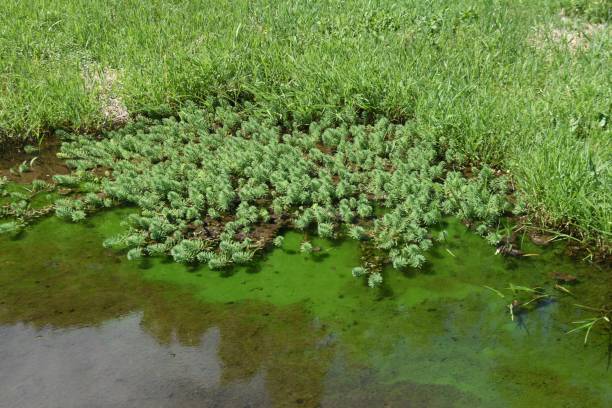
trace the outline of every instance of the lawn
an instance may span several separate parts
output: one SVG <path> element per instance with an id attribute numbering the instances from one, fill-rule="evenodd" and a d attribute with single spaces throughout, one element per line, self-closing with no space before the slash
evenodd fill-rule
<path id="1" fill-rule="evenodd" d="M 120 0 L 97 2 L 82 0 L 4 0 L 0 16 L 0 137 L 5 149 L 11 149 L 28 138 L 45 137 L 58 128 L 94 132 L 142 115 L 159 118 L 174 115 L 189 102 L 209 106 L 225 101 L 291 129 L 334 115 L 340 119 L 356 116 L 358 123 L 371 124 L 384 116 L 394 123 L 409 124 L 416 134 L 458 144 L 469 162 L 489 165 L 510 172 L 518 200 L 527 204 L 529 223 L 570 235 L 586 244 L 609 245 L 612 228 L 612 140 L 609 122 L 611 117 L 610 0 L 503 0 L 411 1 L 369 0 L 286 1 Z"/>

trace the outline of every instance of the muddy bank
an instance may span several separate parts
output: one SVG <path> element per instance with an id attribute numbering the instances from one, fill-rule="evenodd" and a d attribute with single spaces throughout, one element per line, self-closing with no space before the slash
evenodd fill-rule
<path id="1" fill-rule="evenodd" d="M 55 138 L 45 138 L 41 145 L 30 145 L 36 148 L 36 151 L 30 152 L 25 152 L 24 147 L 7 149 L 0 151 L 0 177 L 7 177 L 9 181 L 24 184 L 30 183 L 37 179 L 50 181 L 53 175 L 58 174 L 68 174 L 69 170 L 65 163 L 57 157 L 61 142 Z M 24 163 L 27 167 L 27 171 L 19 172 L 19 166 Z"/>

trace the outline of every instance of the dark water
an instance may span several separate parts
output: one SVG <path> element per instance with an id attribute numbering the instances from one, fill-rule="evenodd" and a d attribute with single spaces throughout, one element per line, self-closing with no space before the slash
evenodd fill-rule
<path id="1" fill-rule="evenodd" d="M 164 260 L 127 261 L 124 254 L 101 247 L 102 240 L 120 229 L 121 210 L 98 215 L 85 225 L 71 225 L 50 217 L 28 230 L 18 239 L 0 238 L 0 407 L 361 407 L 524 407 L 604 407 L 612 405 L 612 370 L 609 359 L 609 335 L 595 328 L 585 347 L 583 334 L 566 334 L 574 321 L 594 315 L 572 305 L 578 303 L 596 306 L 612 303 L 611 271 L 568 261 L 558 249 L 527 248 L 541 255 L 522 259 L 506 259 L 494 255 L 491 247 L 456 224 L 448 225 L 449 240 L 433 249 L 427 267 L 415 273 L 386 272 L 384 288 L 373 290 L 351 276 L 350 269 L 360 263 L 357 243 L 318 241 L 324 251 L 312 257 L 297 253 L 301 236 L 288 233 L 283 248 L 272 252 L 254 266 L 223 273 L 178 265 Z M 511 321 L 507 307 L 514 296 L 506 289 L 510 283 L 527 286 L 543 285 L 557 298 Z M 554 290 L 550 272 L 572 273 L 581 281 L 570 288 L 575 297 Z M 484 285 L 503 291 L 504 299 Z"/>

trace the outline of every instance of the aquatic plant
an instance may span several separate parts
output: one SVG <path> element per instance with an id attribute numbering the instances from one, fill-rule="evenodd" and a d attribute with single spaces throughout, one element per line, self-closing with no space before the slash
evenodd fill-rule
<path id="1" fill-rule="evenodd" d="M 577 304 L 575 304 L 576 307 L 597 313 L 599 315 L 574 322 L 571 322 L 579 326 L 567 332 L 568 334 L 580 331 L 585 331 L 584 344 L 586 345 L 588 341 L 589 335 L 593 328 L 597 325 L 602 325 L 612 336 L 612 309 L 604 307 L 598 308 Z"/>
<path id="2" fill-rule="evenodd" d="M 393 123 L 410 123 L 411 134 L 436 137 L 436 161 L 445 161 L 445 170 L 463 171 L 467 160 L 500 164 L 511 171 L 518 196 L 523 197 L 525 217 L 539 227 L 545 225 L 589 243 L 609 245 L 612 224 L 609 183 L 610 98 L 607 49 L 609 40 L 610 0 L 575 0 L 511 2 L 436 1 L 413 2 L 349 0 L 313 4 L 308 2 L 280 1 L 275 8 L 243 0 L 227 11 L 224 7 L 192 7 L 177 12 L 171 7 L 150 7 L 147 1 L 133 6 L 140 18 L 114 21 L 119 29 L 96 31 L 94 48 L 91 41 L 74 41 L 83 34 L 82 24 L 90 21 L 93 27 L 107 27 L 107 8 L 98 2 L 76 8 L 74 0 L 55 0 L 65 15 L 55 26 L 40 21 L 39 8 L 23 1 L 9 0 L 3 10 L 2 69 L 7 88 L 0 95 L 0 139 L 9 146 L 58 129 L 98 129 L 119 124 L 131 127 L 128 134 L 147 133 L 150 121 L 123 122 L 141 113 L 155 117 L 175 115 L 192 100 L 207 108 L 214 120 L 192 116 L 191 122 L 227 137 L 240 131 L 244 137 L 268 131 L 260 125 L 281 125 L 284 133 L 295 139 L 294 130 L 316 136 L 299 142 L 303 151 L 313 150 L 312 159 L 324 164 L 326 154 L 341 150 L 343 143 L 370 138 L 368 148 L 350 154 L 350 162 L 375 172 L 382 151 L 390 154 L 395 145 L 379 127 L 373 135 L 358 126 L 386 116 Z M 83 142 L 78 160 L 66 159 L 78 169 L 118 156 L 130 161 L 131 147 L 117 144 L 99 152 Z M 166 162 L 165 145 L 152 143 L 141 151 L 153 160 Z M 352 196 L 352 188 L 341 182 L 333 190 L 335 197 Z M 159 58 L 160 43 L 172 50 L 173 58 Z M 133 111 L 113 120 L 113 113 L 124 104 Z M 581 75 L 566 75 L 568 57 Z M 379 174 L 371 189 L 384 185 L 388 179 Z M 237 111 L 223 108 L 224 101 L 241 107 Z M 25 31 L 11 21 L 22 21 L 30 28 Z M 101 92 L 113 96 L 112 102 L 101 99 Z M 201 35 L 203 21 L 212 28 Z M 183 154 L 197 155 L 196 148 Z M 251 121 L 251 113 L 261 116 Z"/>
<path id="3" fill-rule="evenodd" d="M 29 145 L 25 145 L 23 148 L 23 151 L 28 154 L 33 154 L 40 150 L 38 146 Z"/>
<path id="4" fill-rule="evenodd" d="M 54 174 L 53 179 L 57 184 L 70 187 L 76 187 L 79 183 L 79 179 L 77 176 L 73 175 L 55 175 Z"/>
<path id="5" fill-rule="evenodd" d="M 193 263 L 198 260 L 198 256 L 205 248 L 205 243 L 201 240 L 182 240 L 175 246 L 171 249 L 170 253 L 173 258 L 176 262 L 183 263 Z"/>
<path id="6" fill-rule="evenodd" d="M 44 181 L 44 180 L 34 179 L 31 184 L 31 188 L 28 190 L 32 193 L 35 193 L 45 191 L 50 191 L 55 187 L 50 183 Z"/>
<path id="7" fill-rule="evenodd" d="M 19 232 L 34 220 L 47 214 L 53 209 L 53 206 L 44 199 L 35 205 L 31 204 L 40 194 L 49 192 L 55 189 L 53 185 L 41 180 L 35 180 L 29 185 L 25 184 L 21 185 L 16 184 L 10 185 L 7 177 L 0 177 L 0 196 L 3 200 L 0 206 L 0 220 L 7 220 L 0 229 L 0 234 L 6 233 L 6 234 Z"/>
<path id="8" fill-rule="evenodd" d="M 142 248 L 136 247 L 138 248 L 134 248 L 130 249 L 127 253 L 127 256 L 128 260 L 133 260 L 140 259 L 143 255 L 143 253 Z"/>
<path id="9" fill-rule="evenodd" d="M 20 173 L 24 173 L 29 172 L 34 162 L 37 158 L 35 157 L 29 162 L 29 164 L 27 160 L 22 162 L 18 167 L 18 172 Z"/>
<path id="10" fill-rule="evenodd" d="M 471 225 L 491 243 L 498 242 L 497 219 L 511 207 L 506 200 L 507 179 L 488 167 L 472 168 L 473 177 L 466 177 L 459 171 L 461 164 L 454 158 L 450 167 L 444 159 L 452 147 L 442 145 L 434 135 L 415 135 L 410 125 L 396 125 L 383 118 L 371 125 L 346 123 L 327 116 L 307 128 L 282 129 L 254 113 L 246 114 L 226 104 L 213 108 L 186 107 L 177 118 L 133 123 L 96 139 L 74 134 L 64 134 L 60 154 L 74 170 L 71 174 L 53 176 L 54 183 L 73 190 L 73 195 L 58 200 L 55 205 L 56 215 L 78 223 L 97 209 L 124 203 L 136 205 L 141 212 L 126 219 L 127 232 L 108 244 L 126 248 L 130 257 L 169 255 L 179 263 L 206 262 L 212 269 L 246 263 L 270 243 L 282 247 L 281 229 L 287 225 L 324 238 L 349 237 L 358 240 L 366 240 L 396 268 L 420 268 L 426 260 L 424 255 L 432 245 L 431 227 L 437 225 L 444 216 L 454 215 Z M 369 286 L 379 286 L 383 276 L 372 269 L 366 274 Z M 302 253 L 318 251 L 308 239 L 299 246 Z"/>
<path id="11" fill-rule="evenodd" d="M 357 240 L 361 240 L 365 238 L 366 238 L 366 229 L 361 226 L 355 225 L 350 227 L 348 235 L 353 239 Z"/>
<path id="12" fill-rule="evenodd" d="M 279 235 L 280 236 L 275 237 L 273 241 L 274 246 L 279 248 L 282 247 L 284 241 L 284 237 Z"/>
<path id="13" fill-rule="evenodd" d="M 538 286 L 532 287 L 517 285 L 510 283 L 508 287 L 504 290 L 509 291 L 512 299 L 510 303 L 506 305 L 511 319 L 514 321 L 516 316 L 556 300 L 556 296 L 551 293 L 546 288 Z M 483 287 L 493 292 L 501 298 L 505 300 L 506 296 L 503 292 L 489 286 L 485 286 Z M 570 291 L 565 290 L 561 290 L 563 293 L 572 295 Z"/>
<path id="14" fill-rule="evenodd" d="M 305 241 L 301 243 L 300 248 L 300 252 L 307 254 L 308 254 L 312 253 L 314 249 L 312 245 L 309 241 Z"/>
<path id="15" fill-rule="evenodd" d="M 353 277 L 358 278 L 367 274 L 368 272 L 366 268 L 360 266 L 352 268 L 352 273 Z"/>
<path id="16" fill-rule="evenodd" d="M 3 197 L 7 195 L 8 193 L 6 190 L 6 189 L 8 185 L 8 179 L 6 176 L 2 176 L 1 178 L 0 176 L 0 197 Z"/>
<path id="17" fill-rule="evenodd" d="M 368 286 L 372 288 L 373 288 L 377 287 L 381 285 L 383 281 L 383 279 L 382 275 L 378 272 L 373 272 L 368 275 Z"/>
<path id="18" fill-rule="evenodd" d="M 1 223 L 0 226 L 0 234 L 9 234 L 18 232 L 22 230 L 24 226 L 24 224 L 18 221 L 8 221 L 10 222 Z"/>

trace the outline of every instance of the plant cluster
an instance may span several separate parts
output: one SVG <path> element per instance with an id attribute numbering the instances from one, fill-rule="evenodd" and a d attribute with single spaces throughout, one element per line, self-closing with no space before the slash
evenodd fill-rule
<path id="1" fill-rule="evenodd" d="M 41 193 L 52 191 L 55 186 L 42 180 L 35 180 L 28 186 L 17 191 L 10 189 L 10 185 L 6 177 L 0 177 L 0 220 L 5 221 L 0 224 L 0 234 L 10 234 L 19 232 L 34 219 L 47 214 L 53 210 L 53 205 L 47 205 L 40 208 L 36 208 L 31 204 L 34 198 Z"/>
<path id="2" fill-rule="evenodd" d="M 586 346 L 591 330 L 596 326 L 603 326 L 603 329 L 609 333 L 609 339 L 612 334 L 612 309 L 604 306 L 599 308 L 577 304 L 573 305 L 581 309 L 597 313 L 596 316 L 577 321 L 571 323 L 579 326 L 567 332 L 567 334 L 581 331 L 585 331 L 584 343 Z M 612 343 L 609 343 L 609 348 L 612 347 Z"/>
<path id="3" fill-rule="evenodd" d="M 387 254 L 387 259 L 395 268 L 420 267 L 425 261 L 424 253 L 433 245 L 429 230 L 448 214 L 470 222 L 494 244 L 501 238 L 495 232 L 498 217 L 509 208 L 506 196 L 507 181 L 486 167 L 474 171 L 474 176 L 468 179 L 460 171 L 462 158 L 451 144 L 433 136 L 416 134 L 410 125 L 395 125 L 382 118 L 372 126 L 326 116 L 306 129 L 283 130 L 269 121 L 226 106 L 202 110 L 191 107 L 183 110 L 178 119 L 167 119 L 152 125 L 139 121 L 97 139 L 75 134 L 64 134 L 65 141 L 60 154 L 75 171 L 71 176 L 56 176 L 55 181 L 66 185 L 86 185 L 86 196 L 59 200 L 56 206 L 57 215 L 79 222 L 91 211 L 117 202 L 137 205 L 141 212 L 127 218 L 128 232 L 108 241 L 106 245 L 127 247 L 129 259 L 150 255 L 169 254 L 179 263 L 205 262 L 212 268 L 245 263 L 270 243 L 282 246 L 281 228 L 286 226 L 315 233 L 322 237 L 332 239 L 345 235 L 358 240 L 367 240 Z M 308 240 L 299 248 L 305 253 L 317 251 Z M 368 276 L 371 287 L 381 283 L 382 275 Z M 93 169 L 113 169 L 102 176 L 93 176 Z"/>
<path id="4" fill-rule="evenodd" d="M 507 306 L 511 320 L 513 321 L 518 317 L 520 322 L 520 317 L 524 314 L 557 301 L 560 297 L 552 292 L 553 288 L 563 296 L 568 296 L 575 299 L 575 295 L 568 288 L 557 283 L 551 288 L 547 288 L 540 286 L 531 287 L 511 284 L 505 290 L 511 294 L 512 300 Z M 596 312 L 595 316 L 572 322 L 576 327 L 566 332 L 567 334 L 584 331 L 585 335 L 584 340 L 586 346 L 590 334 L 593 328 L 602 326 L 602 330 L 612 334 L 612 310 L 607 306 L 595 307 L 578 304 L 573 305 L 580 309 L 591 312 Z M 483 287 L 493 292 L 504 300 L 507 296 L 499 290 L 488 286 Z M 569 282 L 575 282 L 573 279 Z M 353 274 L 356 273 L 354 268 Z"/>

